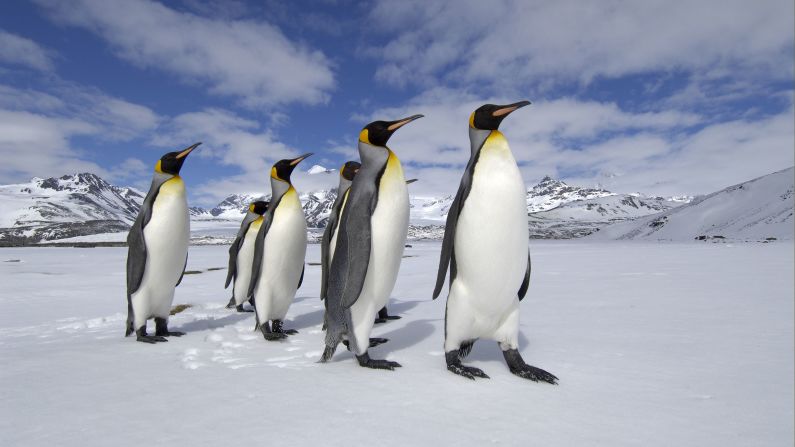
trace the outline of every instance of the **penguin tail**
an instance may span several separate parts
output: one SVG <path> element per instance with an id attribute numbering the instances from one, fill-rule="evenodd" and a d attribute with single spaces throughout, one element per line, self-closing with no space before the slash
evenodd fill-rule
<path id="1" fill-rule="evenodd" d="M 236 307 L 236 304 L 234 296 L 232 296 L 226 306 L 228 309 Z"/>
<path id="2" fill-rule="evenodd" d="M 317 363 L 325 363 L 332 358 L 333 355 L 336 349 L 336 344 L 333 346 L 326 346 L 324 351 L 320 359 Z"/>
<path id="3" fill-rule="evenodd" d="M 133 323 L 129 318 L 126 325 L 125 337 L 127 337 L 131 335 L 134 332 Z"/>
<path id="4" fill-rule="evenodd" d="M 128 293 L 127 299 L 128 297 L 128 314 L 126 322 L 126 328 L 125 337 L 130 336 L 134 331 L 134 327 L 133 311 L 131 301 L 131 297 Z"/>

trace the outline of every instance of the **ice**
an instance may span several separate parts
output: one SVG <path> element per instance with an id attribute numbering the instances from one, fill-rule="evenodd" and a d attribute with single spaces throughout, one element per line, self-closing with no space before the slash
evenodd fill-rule
<path id="1" fill-rule="evenodd" d="M 793 445 L 793 242 L 723 244 L 561 241 L 532 242 L 533 272 L 528 296 L 522 303 L 520 348 L 527 362 L 558 375 L 560 386 L 530 382 L 509 374 L 495 342 L 480 340 L 465 363 L 482 368 L 492 379 L 473 382 L 446 372 L 443 353 L 445 299 L 431 300 L 440 243 L 416 242 L 407 250 L 389 309 L 404 318 L 375 326 L 373 336 L 390 338 L 389 342 L 371 350 L 371 356 L 399 361 L 404 367 L 392 372 L 363 369 L 341 345 L 330 364 L 316 364 L 323 348 L 322 305 L 318 298 L 320 266 L 310 265 L 284 326 L 301 331 L 284 342 L 267 342 L 253 330 L 255 317 L 224 308 L 230 292 L 221 288 L 227 271 L 207 269 L 226 266 L 227 246 L 192 246 L 187 269 L 202 272 L 185 276 L 174 303 L 194 305 L 171 318 L 170 328 L 187 332 L 185 336 L 152 346 L 124 337 L 126 248 L 3 248 L 0 263 L 3 291 L 0 295 L 0 446 L 150 445 L 381 445 L 708 446 Z M 307 262 L 319 261 L 319 246 L 309 245 Z"/>

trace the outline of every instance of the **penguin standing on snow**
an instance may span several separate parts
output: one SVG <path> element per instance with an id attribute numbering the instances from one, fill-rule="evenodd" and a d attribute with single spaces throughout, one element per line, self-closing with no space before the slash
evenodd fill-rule
<path id="1" fill-rule="evenodd" d="M 498 342 L 511 373 L 530 380 L 555 384 L 558 378 L 544 370 L 525 364 L 518 350 L 519 304 L 527 292 L 531 268 L 529 254 L 525 183 L 506 140 L 498 128 L 504 118 L 517 109 L 529 105 L 528 100 L 506 105 L 483 105 L 470 115 L 469 132 L 472 152 L 457 193 L 448 213 L 438 273 L 433 298 L 437 298 L 443 287 L 448 265 L 450 266 L 450 290 L 446 306 L 445 325 L 445 355 L 448 371 L 471 379 L 488 377 L 481 369 L 462 365 L 461 360 L 468 355 L 477 339 L 488 338 Z"/>
<path id="2" fill-rule="evenodd" d="M 151 186 L 143 202 L 138 215 L 128 234 L 127 285 L 128 316 L 126 326 L 126 336 L 136 333 L 137 341 L 149 343 L 165 342 L 167 336 L 182 336 L 183 332 L 169 331 L 167 325 L 176 286 L 181 282 L 187 261 L 190 227 L 185 185 L 179 174 L 186 157 L 201 143 L 197 143 L 181 151 L 167 153 L 157 162 Z M 156 329 L 155 336 L 147 335 L 146 322 L 151 316 L 155 319 Z"/>
<path id="3" fill-rule="evenodd" d="M 238 312 L 253 312 L 253 310 L 244 310 L 243 303 L 246 299 L 248 288 L 250 283 L 254 252 L 254 243 L 263 220 L 263 215 L 267 210 L 269 202 L 265 201 L 255 201 L 250 204 L 236 237 L 229 249 L 229 258 L 228 273 L 225 284 L 226 289 L 234 279 L 232 299 L 228 303 L 227 308 L 235 307 Z M 253 301 L 249 300 L 252 305 Z"/>
<path id="4" fill-rule="evenodd" d="M 397 129 L 423 116 L 416 115 L 392 122 L 376 121 L 367 125 L 360 133 L 358 147 L 362 164 L 352 183 L 339 221 L 336 241 L 328 275 L 326 347 L 320 362 L 326 362 L 332 357 L 338 344 L 347 336 L 348 348 L 355 354 L 360 365 L 365 367 L 390 370 L 400 366 L 397 362 L 371 359 L 367 352 L 370 342 L 369 336 L 374 323 L 373 315 L 386 304 L 395 283 L 407 235 L 409 212 L 408 192 L 400 160 L 385 144 Z"/>
<path id="5" fill-rule="evenodd" d="M 297 165 L 312 154 L 308 153 L 297 158 L 281 160 L 272 166 L 271 173 L 272 194 L 270 204 L 256 236 L 251 278 L 246 296 L 254 298 L 257 328 L 261 331 L 265 340 L 279 340 L 298 332 L 283 329 L 283 320 L 303 279 L 305 257 L 307 242 L 307 230 L 304 212 L 297 192 L 290 182 L 290 175 Z"/>

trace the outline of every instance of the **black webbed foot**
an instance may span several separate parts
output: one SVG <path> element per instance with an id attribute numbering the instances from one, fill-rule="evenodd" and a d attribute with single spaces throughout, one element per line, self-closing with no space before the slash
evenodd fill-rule
<path id="1" fill-rule="evenodd" d="M 526 364 L 517 349 L 503 350 L 503 354 L 510 370 L 514 375 L 537 382 L 539 381 L 557 385 L 558 378 L 552 374 L 542 369 Z"/>
<path id="2" fill-rule="evenodd" d="M 375 324 L 379 324 L 384 323 L 390 320 L 396 320 L 401 318 L 401 316 L 393 315 L 389 315 L 386 306 L 385 306 L 378 312 L 378 316 L 375 320 Z"/>
<path id="3" fill-rule="evenodd" d="M 244 304 L 240 304 L 235 306 L 236 311 L 240 313 L 251 313 L 255 312 L 254 309 L 245 309 L 243 305 Z"/>
<path id="4" fill-rule="evenodd" d="M 461 355 L 460 350 L 453 350 L 445 354 L 447 366 L 447 369 L 455 374 L 465 377 L 472 380 L 476 378 L 491 378 L 478 368 L 466 366 L 461 363 Z"/>
<path id="5" fill-rule="evenodd" d="M 373 369 L 377 369 L 394 370 L 394 368 L 401 367 L 399 363 L 392 361 L 371 359 L 366 351 L 364 354 L 356 356 L 360 366 L 369 368 Z"/>
<path id="6" fill-rule="evenodd" d="M 166 337 L 171 336 L 180 337 L 186 334 L 185 332 L 177 331 L 169 331 L 167 324 L 167 319 L 163 318 L 155 318 L 156 329 L 155 336 Z"/>
<path id="7" fill-rule="evenodd" d="M 287 334 L 280 332 L 274 332 L 272 331 L 268 322 L 266 322 L 261 324 L 259 328 L 264 338 L 269 341 L 278 341 L 283 340 L 287 338 Z"/>
<path id="8" fill-rule="evenodd" d="M 147 327 L 143 326 L 134 332 L 136 332 L 136 341 L 141 342 L 152 344 L 159 342 L 167 342 L 168 340 L 162 336 L 156 335 L 147 335 L 146 328 Z"/>
<path id="9" fill-rule="evenodd" d="M 298 331 L 294 329 L 285 329 L 283 326 L 283 322 L 280 320 L 273 320 L 272 323 L 272 332 L 276 333 L 280 333 L 288 335 L 293 335 L 298 333 Z"/>

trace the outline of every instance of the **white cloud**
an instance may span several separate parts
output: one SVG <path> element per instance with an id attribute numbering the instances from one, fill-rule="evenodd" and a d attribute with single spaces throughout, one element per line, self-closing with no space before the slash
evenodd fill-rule
<path id="1" fill-rule="evenodd" d="M 598 76 L 614 77 L 654 71 L 673 72 L 677 71 L 696 72 L 721 77 L 738 76 L 740 72 L 786 80 L 793 75 L 793 3 L 774 0 L 751 2 L 740 0 L 687 1 L 676 0 L 586 2 L 567 0 L 553 2 L 513 0 L 486 2 L 475 0 L 450 2 L 402 1 L 378 0 L 369 17 L 376 30 L 382 30 L 386 36 L 386 45 L 376 44 L 366 48 L 367 53 L 383 60 L 376 73 L 377 79 L 400 85 L 407 82 L 428 85 L 456 82 L 462 85 L 501 89 L 525 85 L 543 86 L 560 82 L 588 82 Z"/>
<path id="2" fill-rule="evenodd" d="M 664 195 L 673 195 L 706 193 L 793 165 L 795 139 L 793 107 L 780 114 L 762 119 L 743 119 L 715 124 L 698 115 L 673 109 L 656 112 L 632 113 L 613 104 L 563 98 L 550 101 L 541 101 L 514 113 L 503 122 L 501 129 L 508 139 L 526 181 L 531 184 L 547 174 L 566 178 L 575 184 L 592 185 L 600 183 L 619 192 L 639 192 Z M 415 113 L 424 113 L 425 117 L 399 130 L 390 141 L 390 146 L 403 162 L 407 177 L 418 177 L 421 181 L 411 187 L 414 192 L 424 194 L 454 194 L 469 153 L 467 122 L 470 113 L 485 102 L 508 103 L 524 98 L 500 98 L 478 99 L 468 94 L 435 88 L 399 107 L 378 110 L 366 119 L 395 119 Z"/>
<path id="3" fill-rule="evenodd" d="M 42 71 L 51 71 L 54 67 L 52 59 L 52 53 L 31 40 L 23 37 L 0 30 L 0 63 L 19 65 Z"/>
<path id="4" fill-rule="evenodd" d="M 319 103 L 327 101 L 329 92 L 335 84 L 330 61 L 319 51 L 292 40 L 273 25 L 252 20 L 236 20 L 212 19 L 172 9 L 159 3 L 147 0 L 83 0 L 67 3 L 48 0 L 37 0 L 56 22 L 88 29 L 105 39 L 112 47 L 118 56 L 140 67 L 174 73 L 187 82 L 208 85 L 210 93 L 236 97 L 242 105 L 253 108 L 289 102 Z"/>

